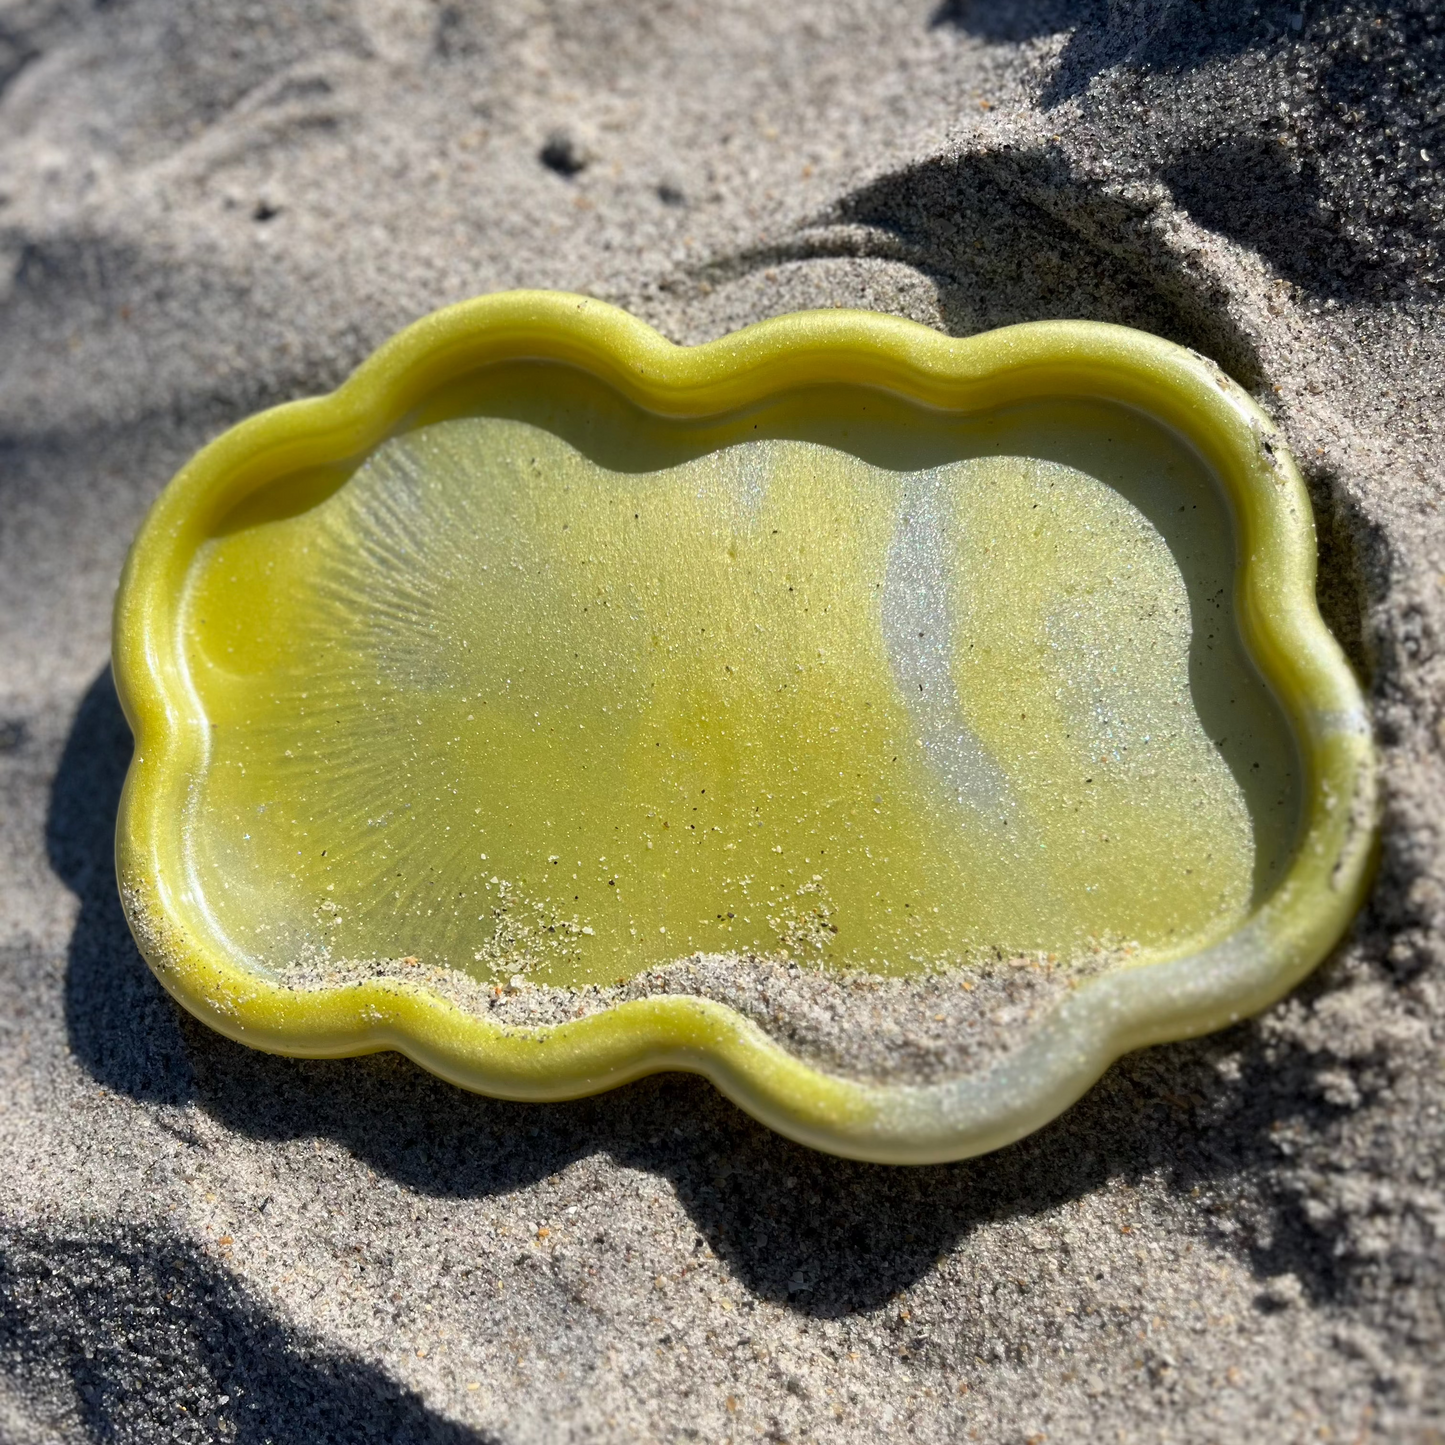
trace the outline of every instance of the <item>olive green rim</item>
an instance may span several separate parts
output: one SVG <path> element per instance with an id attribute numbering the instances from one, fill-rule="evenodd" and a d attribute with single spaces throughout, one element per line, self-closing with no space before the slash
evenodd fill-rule
<path id="1" fill-rule="evenodd" d="M 677 347 L 622 310 L 564 293 L 514 292 L 475 299 L 429 315 L 387 342 L 332 395 L 281 405 L 240 423 L 199 452 L 160 494 L 133 544 L 115 603 L 114 662 L 119 695 L 137 741 L 117 820 L 117 867 L 127 919 L 148 962 L 175 999 L 218 1031 L 254 1047 L 302 1057 L 338 1057 L 394 1048 L 462 1087 L 511 1099 L 552 1100 L 591 1094 L 659 1070 L 697 1071 L 770 1128 L 823 1151 L 881 1162 L 926 1163 L 980 1154 L 1032 1132 L 1076 1100 L 1122 1052 L 1217 1029 L 1268 1006 L 1303 978 L 1343 935 L 1367 888 L 1377 824 L 1376 763 L 1368 714 L 1353 675 L 1315 607 L 1315 531 L 1306 491 L 1281 436 L 1265 414 L 1209 360 L 1141 331 L 1087 322 L 1034 322 L 959 340 L 898 318 L 840 309 L 781 316 L 699 347 Z M 521 358 L 575 364 L 655 413 L 697 417 L 730 411 L 802 384 L 873 385 L 929 406 L 973 412 L 1042 396 L 1098 397 L 1138 408 L 1185 436 L 1222 481 L 1237 531 L 1237 608 L 1249 650 L 1283 705 L 1305 766 L 1301 838 L 1283 880 L 1233 934 L 1194 955 L 1107 972 L 1071 989 L 1010 1053 L 978 1072 L 928 1085 L 875 1085 L 826 1073 L 797 1058 L 729 1006 L 697 997 L 645 997 L 551 1028 L 508 1030 L 408 980 L 385 978 L 303 992 L 262 977 L 229 950 L 187 865 L 184 821 L 208 759 L 209 727 L 185 667 L 180 628 L 183 588 L 198 546 L 241 500 L 282 475 L 364 454 L 436 388 L 481 366 Z"/>

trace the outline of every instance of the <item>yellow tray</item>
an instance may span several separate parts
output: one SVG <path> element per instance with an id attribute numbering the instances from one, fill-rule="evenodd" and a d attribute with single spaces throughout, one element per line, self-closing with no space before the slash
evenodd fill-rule
<path id="1" fill-rule="evenodd" d="M 1361 693 L 1314 605 L 1315 546 L 1309 500 L 1278 432 L 1246 395 L 1207 360 L 1142 332 L 1082 322 L 1035 323 L 958 341 L 896 318 L 840 310 L 780 317 L 698 348 L 677 348 L 622 311 L 575 296 L 525 292 L 481 298 L 428 316 L 386 344 L 331 396 L 283 405 L 242 423 L 202 450 L 160 495 L 133 546 L 116 603 L 114 672 L 137 745 L 120 812 L 116 860 L 126 914 L 147 961 L 180 1003 L 226 1035 L 266 1050 L 321 1058 L 394 1048 L 463 1087 L 520 1100 L 572 1098 L 665 1068 L 698 1071 L 770 1127 L 824 1151 L 892 1163 L 956 1159 L 1016 1140 L 1060 1112 L 1124 1050 L 1214 1030 L 1268 1005 L 1313 968 L 1345 930 L 1366 889 L 1376 824 L 1375 757 Z M 1087 971 L 992 1064 L 936 1084 L 874 1084 L 820 1071 L 720 1001 L 659 993 L 548 1028 L 505 1028 L 433 982 L 447 973 L 488 985 L 517 969 L 558 988 L 617 982 L 670 959 L 723 950 L 882 973 L 969 969 L 991 950 L 1081 959 L 1105 951 L 1114 966 Z"/>

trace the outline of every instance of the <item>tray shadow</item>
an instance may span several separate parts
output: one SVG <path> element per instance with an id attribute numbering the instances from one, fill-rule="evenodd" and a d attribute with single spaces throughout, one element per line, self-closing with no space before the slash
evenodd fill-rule
<path id="1" fill-rule="evenodd" d="M 808 1315 L 836 1318 L 878 1308 L 931 1270 L 939 1257 L 988 1224 L 1046 1214 L 1115 1180 L 1158 1179 L 1179 1196 L 1251 1174 L 1268 1180 L 1277 1120 L 1294 1117 L 1323 1128 L 1334 1111 L 1302 1085 L 1319 1059 L 1267 1057 L 1252 1024 L 1208 1040 L 1150 1050 L 1124 1059 L 1078 1104 L 1039 1133 L 997 1153 L 951 1165 L 905 1168 L 861 1164 L 815 1153 L 765 1130 L 696 1076 L 662 1074 L 598 1097 L 553 1105 L 525 1105 L 475 1096 L 437 1080 L 395 1053 L 335 1061 L 294 1060 L 246 1050 L 184 1015 L 153 978 L 131 939 L 118 901 L 113 862 L 115 815 L 132 744 L 107 668 L 93 681 L 77 712 L 52 790 L 47 839 L 53 866 L 81 901 L 66 973 L 66 1018 L 72 1054 L 97 1081 L 142 1103 L 199 1106 L 230 1130 L 259 1141 L 323 1135 L 410 1190 L 429 1197 L 472 1198 L 514 1192 L 595 1153 L 668 1180 L 699 1234 L 752 1292 Z M 1281 1194 L 1260 1200 L 1257 1227 L 1218 1232 L 1202 1216 L 1198 1228 L 1241 1253 L 1262 1278 L 1292 1269 L 1313 1298 L 1333 1297 L 1346 1285 L 1329 1237 L 1307 1222 L 1294 1199 Z M 1243 1058 L 1237 1077 L 1226 1078 L 1214 1065 L 1223 1052 Z"/>

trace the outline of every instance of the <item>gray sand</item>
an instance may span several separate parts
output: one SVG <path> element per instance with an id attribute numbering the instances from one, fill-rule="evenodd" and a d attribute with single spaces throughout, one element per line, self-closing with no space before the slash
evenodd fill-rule
<path id="1" fill-rule="evenodd" d="M 1440 510 L 1445 25 L 1431 3 L 1237 5 L 1215 0 L 1058 0 L 687 5 L 597 0 L 257 0 L 0 1 L 0 1440 L 769 1440 L 1438 1441 L 1445 1436 L 1445 1120 L 1440 1051 L 1445 1027 L 1445 525 Z M 468 1097 L 392 1056 L 311 1064 L 252 1054 L 179 1015 L 138 960 L 117 905 L 109 842 L 129 745 L 106 669 L 109 602 L 125 547 L 151 498 L 196 445 L 259 406 L 329 388 L 391 331 L 436 305 L 516 284 L 582 289 L 626 305 L 681 342 L 805 305 L 865 305 L 961 333 L 1032 317 L 1081 316 L 1139 325 L 1207 352 L 1275 411 L 1308 475 L 1321 528 L 1321 607 L 1368 684 L 1385 758 L 1388 812 L 1378 885 L 1352 937 L 1293 999 L 1222 1036 L 1129 1057 L 1060 1121 L 997 1156 L 919 1171 L 845 1164 L 774 1138 L 693 1078 L 665 1075 L 590 1101 L 532 1108 Z"/>
<path id="2" fill-rule="evenodd" d="M 704 997 L 729 1004 L 793 1054 L 833 1073 L 870 1082 L 927 1084 L 981 1069 L 1024 1043 L 1030 1030 L 1068 990 L 1120 960 L 1100 949 L 1098 955 L 1065 965 L 1026 955 L 907 977 L 888 977 L 857 970 L 834 970 L 775 955 L 701 953 L 641 973 L 617 985 L 574 988 L 540 985 L 519 974 L 489 981 L 408 958 L 369 962 L 309 962 L 284 972 L 285 983 L 296 989 L 334 989 L 385 976 L 423 985 L 469 1013 L 517 1030 L 546 1028 L 603 1011 L 618 1002 L 664 995 Z"/>

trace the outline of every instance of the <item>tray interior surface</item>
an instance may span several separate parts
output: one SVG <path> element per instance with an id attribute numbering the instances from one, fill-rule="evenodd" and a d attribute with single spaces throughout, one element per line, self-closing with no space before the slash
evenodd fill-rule
<path id="1" fill-rule="evenodd" d="M 1227 503 L 1207 468 L 1179 437 L 1140 413 L 1098 400 L 1048 398 L 982 416 L 932 411 L 866 388 L 814 387 L 727 416 L 669 420 L 641 410 L 581 370 L 516 361 L 455 382 L 367 455 L 325 472 L 278 477 L 229 516 L 193 559 L 181 622 L 186 668 L 210 727 L 210 754 L 184 820 L 187 866 L 216 928 L 253 967 L 282 975 L 299 966 L 405 959 L 556 985 L 608 984 L 697 951 L 784 954 L 813 963 L 898 975 L 1030 950 L 1068 961 L 1127 946 L 1141 958 L 1189 953 L 1235 928 L 1284 869 L 1298 825 L 1300 768 L 1286 721 L 1244 649 L 1234 611 L 1236 548 Z"/>

